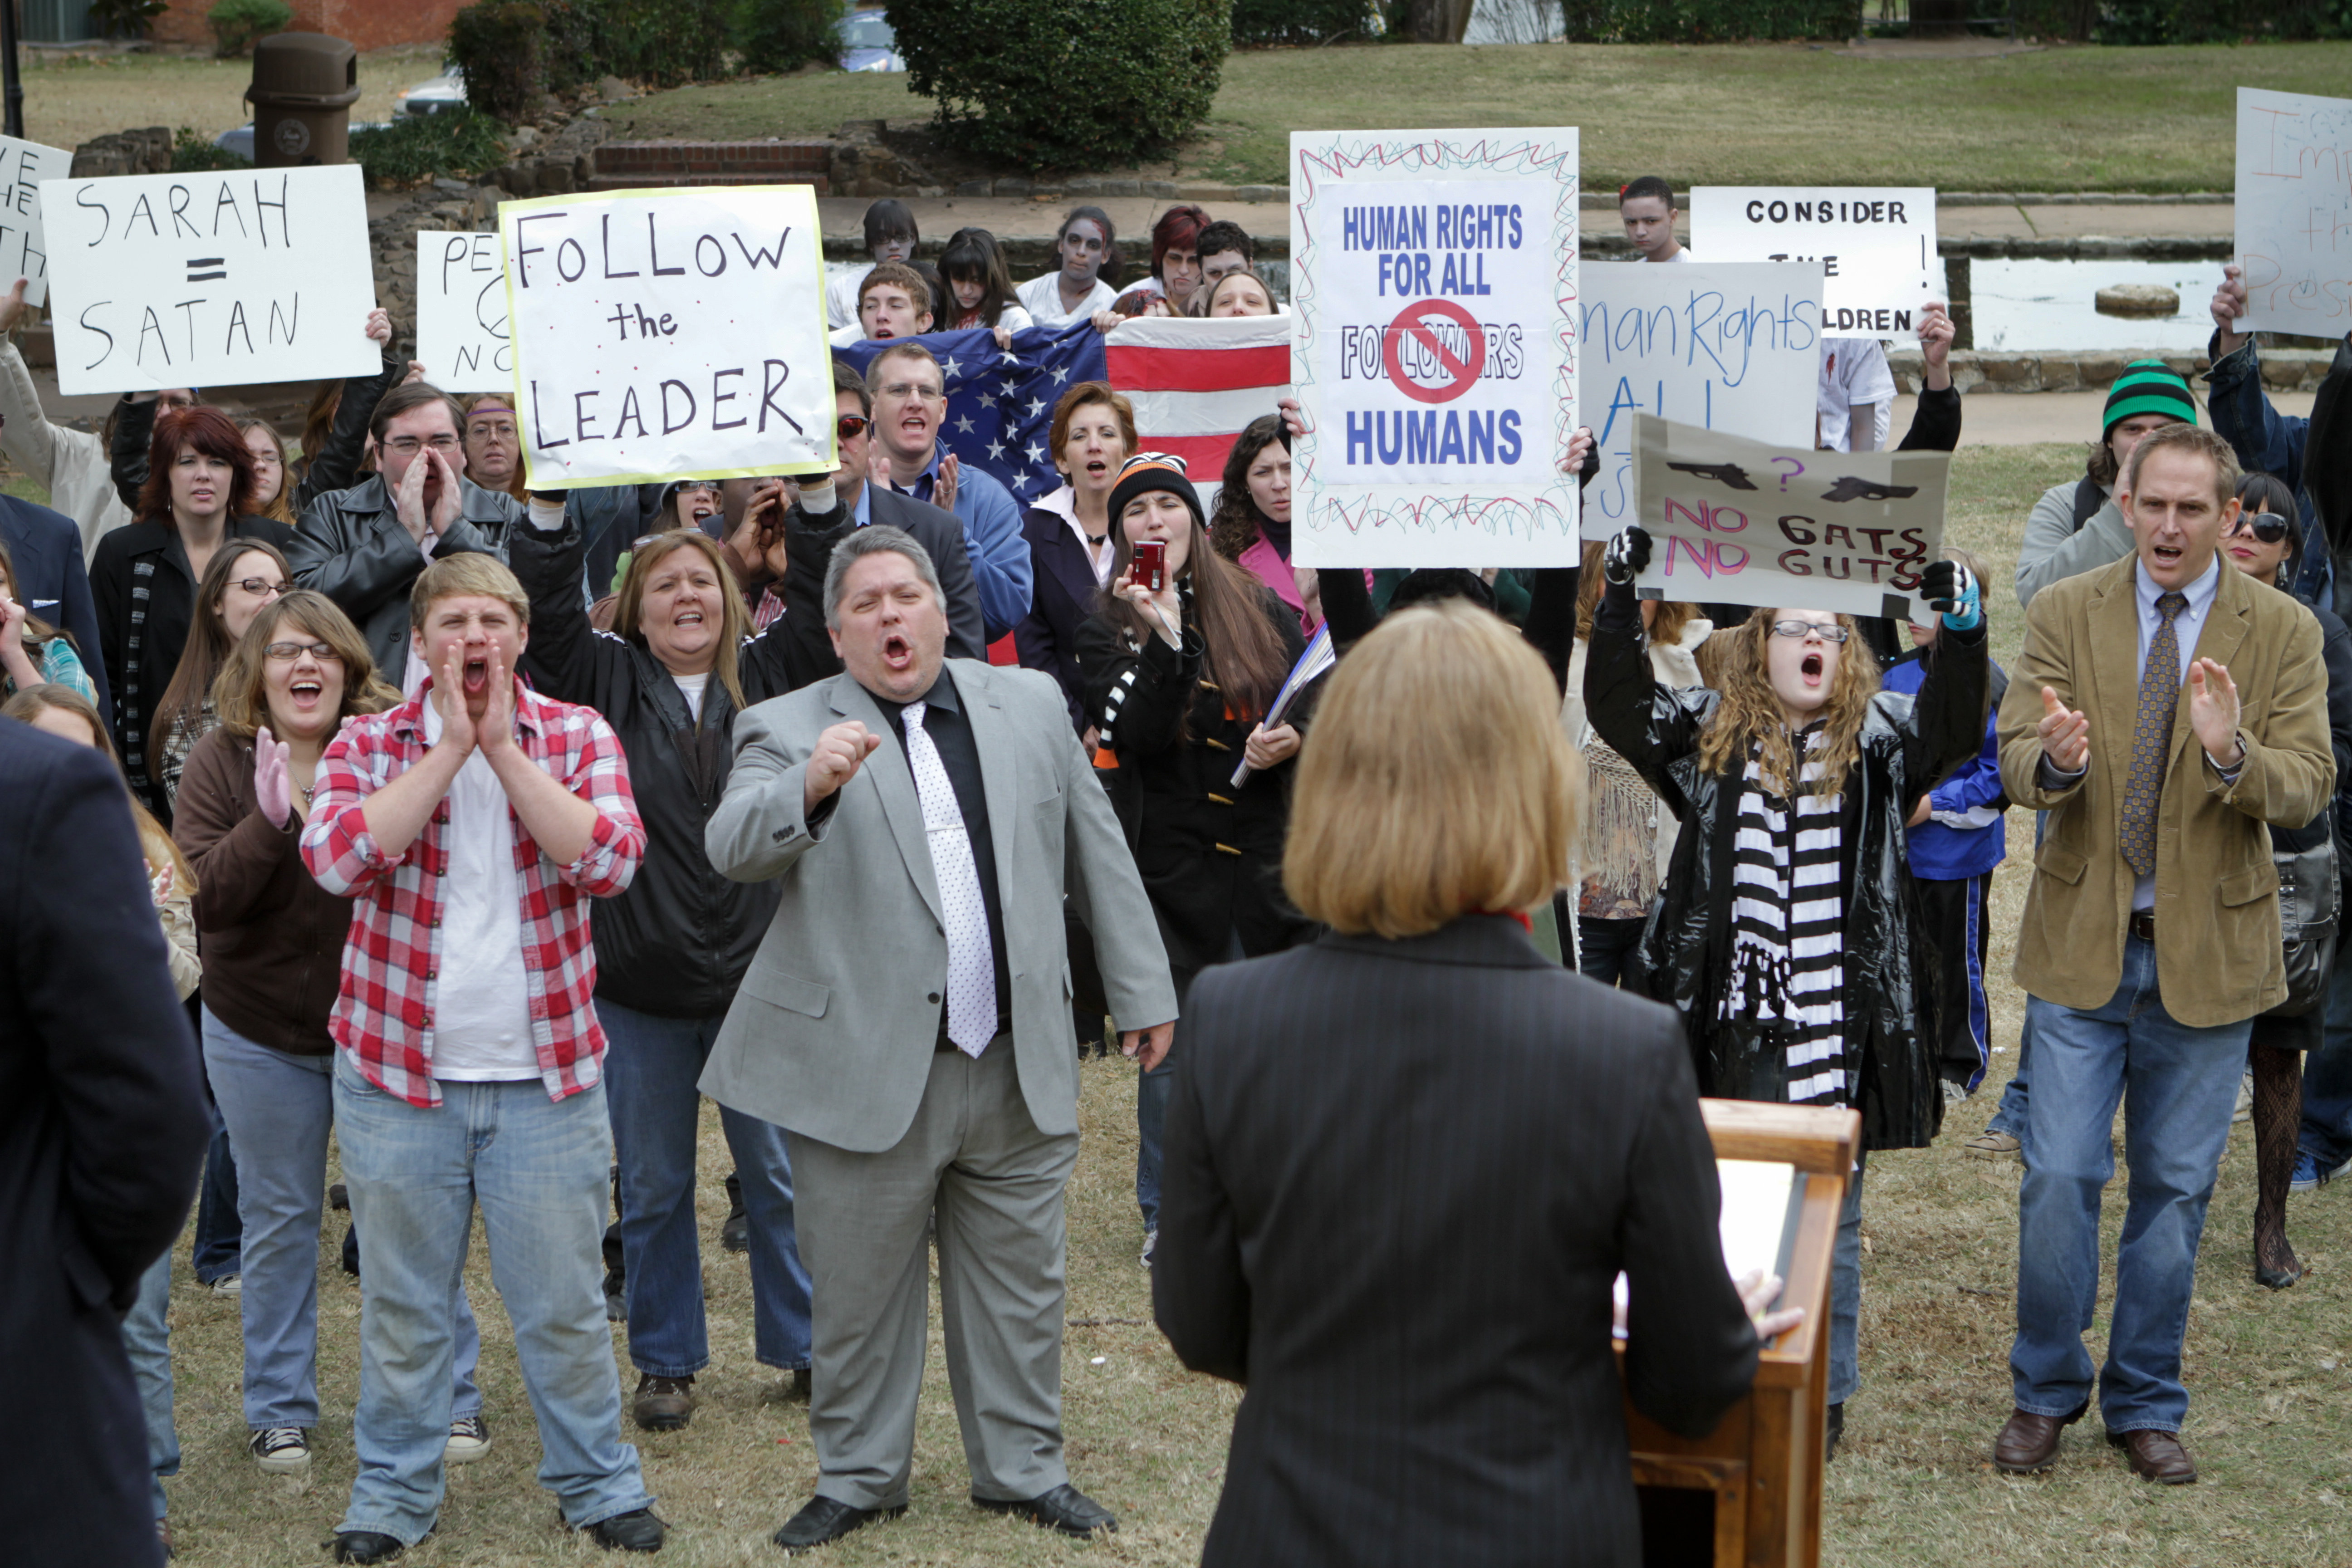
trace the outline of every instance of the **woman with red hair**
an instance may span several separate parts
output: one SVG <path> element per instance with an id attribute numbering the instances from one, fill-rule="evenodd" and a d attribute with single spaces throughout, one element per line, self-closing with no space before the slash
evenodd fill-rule
<path id="1" fill-rule="evenodd" d="M 89 568 L 102 656 L 114 701 L 111 731 L 135 793 L 148 809 L 168 824 L 170 806 L 150 774 L 146 749 L 151 708 L 171 682 L 191 631 L 200 580 L 215 553 L 231 540 L 257 540 L 283 549 L 295 539 L 295 528 L 251 512 L 256 477 L 253 455 L 233 419 L 215 406 L 201 405 L 167 411 L 156 417 L 135 521 L 103 537 Z"/>
<path id="2" fill-rule="evenodd" d="M 1147 314 L 1186 315 L 1193 294 L 1202 283 L 1202 272 L 1198 248 L 1199 234 L 1212 220 L 1199 205 L 1182 205 L 1171 207 L 1157 219 L 1151 232 L 1151 273 L 1121 297 L 1147 296 Z"/>

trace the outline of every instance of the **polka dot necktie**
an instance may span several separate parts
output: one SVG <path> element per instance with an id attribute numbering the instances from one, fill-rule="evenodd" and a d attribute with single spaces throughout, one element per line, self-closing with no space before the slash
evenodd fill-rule
<path id="1" fill-rule="evenodd" d="M 953 787 L 935 745 L 923 725 L 928 704 L 918 700 L 902 709 L 908 760 L 921 806 L 945 922 L 949 957 L 947 1015 L 949 1039 L 970 1057 L 981 1056 L 996 1032 L 997 1003 L 989 924 L 971 844 Z"/>
<path id="2" fill-rule="evenodd" d="M 2157 809 L 2166 772 L 2181 681 L 2174 618 L 2188 604 L 2183 594 L 2169 591 L 2156 601 L 2160 622 L 2152 636 L 2138 688 L 2137 717 L 2134 731 L 2132 759 L 2122 806 L 2120 848 L 2126 863 L 2137 877 L 2154 875 Z"/>

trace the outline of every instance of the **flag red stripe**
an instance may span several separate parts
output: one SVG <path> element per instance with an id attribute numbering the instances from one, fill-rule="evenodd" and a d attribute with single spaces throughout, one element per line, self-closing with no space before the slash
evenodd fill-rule
<path id="1" fill-rule="evenodd" d="M 1119 346 L 1115 339 L 1106 350 L 1109 380 L 1115 387 L 1208 392 L 1252 389 L 1272 385 L 1287 386 L 1291 378 L 1291 352 L 1286 344 L 1247 348 L 1189 349 Z"/>
<path id="2" fill-rule="evenodd" d="M 1156 437 L 1147 431 L 1140 433 L 1139 450 L 1169 453 L 1182 458 L 1194 483 L 1216 481 L 1222 477 L 1224 462 L 1239 433 L 1188 437 Z"/>

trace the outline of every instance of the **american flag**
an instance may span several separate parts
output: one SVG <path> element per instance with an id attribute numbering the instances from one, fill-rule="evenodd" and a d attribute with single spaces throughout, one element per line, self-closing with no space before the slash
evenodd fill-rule
<path id="1" fill-rule="evenodd" d="M 1290 318 L 1275 316 L 1226 319 L 1139 318 L 1121 325 L 1108 339 L 1108 380 L 1133 403 L 1141 450 L 1170 453 L 1183 458 L 1207 513 L 1214 513 L 1225 458 L 1241 431 L 1255 418 L 1276 412 L 1277 400 L 1289 395 L 1291 380 Z"/>
<path id="2" fill-rule="evenodd" d="M 962 461 L 1002 480 L 1024 507 L 1058 488 L 1064 481 L 1053 464 L 1048 440 L 1055 405 L 1068 387 L 1088 380 L 1106 380 L 1104 340 L 1087 319 L 1059 328 L 1025 330 L 1013 335 L 1010 350 L 1000 350 L 990 329 L 929 333 L 907 341 L 921 343 L 940 360 L 948 400 L 942 433 L 947 447 Z M 862 374 L 887 342 L 863 341 L 833 349 L 835 356 Z"/>

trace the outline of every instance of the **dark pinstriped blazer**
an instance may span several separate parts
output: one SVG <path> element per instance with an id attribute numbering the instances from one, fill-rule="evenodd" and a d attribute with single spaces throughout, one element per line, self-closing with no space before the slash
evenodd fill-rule
<path id="1" fill-rule="evenodd" d="M 1158 1321 L 1186 1365 L 1247 1384 L 1203 1561 L 1210 1565 L 1635 1564 L 1641 1553 L 1620 1392 L 1670 1430 L 1703 1435 L 1751 1384 L 1757 1345 L 1721 1259 L 1717 1174 L 1681 1028 L 1672 1011 L 1588 980 L 1545 959 L 1508 919 L 1473 915 L 1426 936 L 1394 942 L 1333 935 L 1277 955 L 1203 972 L 1181 1026 L 1166 1133 L 1154 1288 Z M 1629 1275 L 1632 1332 L 1622 1385 L 1612 1365 L 1610 1291 L 1620 1268 Z"/>

